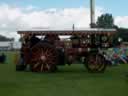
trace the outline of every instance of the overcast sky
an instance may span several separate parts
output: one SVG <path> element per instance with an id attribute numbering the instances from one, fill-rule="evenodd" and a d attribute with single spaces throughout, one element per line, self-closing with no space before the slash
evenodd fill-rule
<path id="1" fill-rule="evenodd" d="M 83 27 L 89 27 L 90 20 L 89 3 L 90 0 L 0 0 L 0 34 L 5 35 L 9 37 L 15 37 L 16 39 L 19 38 L 19 35 L 17 35 L 16 31 L 20 29 L 40 27 L 46 28 L 50 27 L 48 28 L 60 27 L 58 28 L 72 27 L 72 24 L 75 24 L 75 26 L 80 28 Z M 96 18 L 102 14 L 105 13 L 109 13 L 113 14 L 115 20 L 115 24 L 121 27 L 127 27 L 128 29 L 128 14 L 127 10 L 128 8 L 127 3 L 128 5 L 128 0 L 95 0 L 96 4 Z"/>

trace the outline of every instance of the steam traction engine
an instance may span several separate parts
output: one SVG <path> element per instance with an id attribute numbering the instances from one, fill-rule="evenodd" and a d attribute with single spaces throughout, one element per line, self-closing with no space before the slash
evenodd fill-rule
<path id="1" fill-rule="evenodd" d="M 22 47 L 20 53 L 21 57 L 20 58 L 20 63 L 16 65 L 16 69 L 19 70 L 24 70 L 27 65 L 29 65 L 32 72 L 51 72 L 56 71 L 58 65 L 72 64 L 75 62 L 83 63 L 90 72 L 102 72 L 105 70 L 106 66 L 105 59 L 103 54 L 101 51 L 107 48 L 112 47 L 112 37 L 116 31 L 115 29 L 87 29 L 85 30 L 35 30 L 37 31 L 33 30 L 30 31 L 26 30 L 18 31 L 18 34 L 20 34 L 22 39 Z M 62 39 L 61 37 L 65 37 L 65 40 L 64 38 Z"/>

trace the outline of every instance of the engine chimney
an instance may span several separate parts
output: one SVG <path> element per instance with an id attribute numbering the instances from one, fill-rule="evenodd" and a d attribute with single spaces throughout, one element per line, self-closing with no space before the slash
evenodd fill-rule
<path id="1" fill-rule="evenodd" d="M 96 27 L 95 22 L 95 0 L 90 0 L 90 16 L 91 22 L 90 26 L 91 28 L 95 28 Z"/>

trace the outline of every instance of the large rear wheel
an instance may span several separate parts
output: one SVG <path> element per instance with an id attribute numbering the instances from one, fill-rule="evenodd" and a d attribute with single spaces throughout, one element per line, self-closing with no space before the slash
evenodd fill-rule
<path id="1" fill-rule="evenodd" d="M 58 59 L 57 56 L 58 58 L 57 54 L 56 49 L 51 45 L 47 43 L 39 43 L 33 47 L 31 51 L 31 56 L 32 56 L 31 60 L 32 58 L 31 63 L 31 68 L 33 72 L 52 72 L 56 70 L 57 68 L 56 64 L 58 63 Z"/>

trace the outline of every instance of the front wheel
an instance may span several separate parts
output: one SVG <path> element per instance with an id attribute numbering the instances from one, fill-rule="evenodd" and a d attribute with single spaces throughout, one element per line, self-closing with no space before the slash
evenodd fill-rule
<path id="1" fill-rule="evenodd" d="M 102 55 L 98 54 L 90 54 L 87 58 L 86 64 L 85 65 L 88 71 L 91 72 L 95 73 L 100 72 L 104 72 L 104 71 L 106 68 L 105 59 Z"/>

